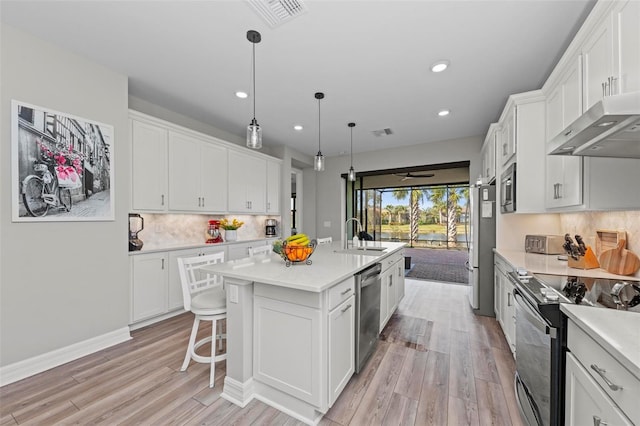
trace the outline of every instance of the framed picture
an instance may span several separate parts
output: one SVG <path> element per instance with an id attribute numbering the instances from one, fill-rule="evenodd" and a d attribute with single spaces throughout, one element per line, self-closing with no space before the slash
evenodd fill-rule
<path id="1" fill-rule="evenodd" d="M 12 99 L 11 119 L 12 157 L 12 218 L 14 222 L 58 221 L 114 221 L 113 148 L 114 127 Z"/>

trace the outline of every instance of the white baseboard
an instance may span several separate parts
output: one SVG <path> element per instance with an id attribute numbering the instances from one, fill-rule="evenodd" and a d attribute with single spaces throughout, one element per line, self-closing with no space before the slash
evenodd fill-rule
<path id="1" fill-rule="evenodd" d="M 124 327 L 114 331 L 43 354 L 21 361 L 6 366 L 0 367 L 0 387 L 47 370 L 109 347 L 131 339 L 129 331 L 129 327 Z"/>
<path id="2" fill-rule="evenodd" d="M 251 378 L 244 383 L 238 381 L 227 376 L 224 378 L 224 385 L 221 397 L 230 402 L 242 408 L 244 408 L 254 397 L 253 379 Z"/>

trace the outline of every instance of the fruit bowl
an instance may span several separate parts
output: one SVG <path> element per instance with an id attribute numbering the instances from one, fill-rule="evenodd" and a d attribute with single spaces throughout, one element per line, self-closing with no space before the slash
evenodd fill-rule
<path id="1" fill-rule="evenodd" d="M 307 244 L 297 244 L 285 241 L 282 244 L 282 250 L 280 254 L 285 261 L 285 265 L 288 267 L 295 263 L 304 263 L 308 265 L 312 264 L 312 262 L 309 258 L 314 251 L 317 244 L 316 240 L 314 239 Z"/>

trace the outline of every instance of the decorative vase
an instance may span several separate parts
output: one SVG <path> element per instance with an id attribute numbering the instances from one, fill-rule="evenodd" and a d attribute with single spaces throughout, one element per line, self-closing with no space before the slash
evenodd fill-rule
<path id="1" fill-rule="evenodd" d="M 237 230 L 225 230 L 225 240 L 228 241 L 236 241 L 237 239 Z"/>

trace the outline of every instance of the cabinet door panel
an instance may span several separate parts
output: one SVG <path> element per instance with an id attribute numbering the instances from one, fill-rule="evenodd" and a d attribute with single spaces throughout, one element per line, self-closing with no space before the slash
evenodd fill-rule
<path id="1" fill-rule="evenodd" d="M 584 88 L 583 92 L 584 100 L 583 110 L 585 111 L 603 98 L 603 89 L 602 84 L 608 81 L 609 77 L 613 76 L 613 58 L 612 31 L 610 19 L 605 19 L 602 24 L 587 42 L 583 49 L 583 58 Z"/>
<path id="2" fill-rule="evenodd" d="M 227 209 L 228 172 L 227 155 L 227 149 L 209 143 L 203 142 L 201 148 L 201 184 L 202 210 L 208 212 L 225 212 Z"/>
<path id="3" fill-rule="evenodd" d="M 634 0 L 630 0 L 625 2 L 621 2 L 621 7 L 614 12 L 614 24 L 617 30 L 613 33 L 618 37 L 617 43 L 614 42 L 614 66 L 620 67 L 615 74 L 618 76 L 618 93 L 628 93 L 640 90 L 640 2 Z"/>
<path id="4" fill-rule="evenodd" d="M 132 322 L 134 322 L 157 315 L 165 313 L 167 304 L 167 287 L 168 277 L 167 264 L 168 262 L 166 253 L 157 253 L 159 254 L 137 255 L 132 257 Z"/>
<path id="5" fill-rule="evenodd" d="M 200 166 L 199 162 L 201 141 L 187 136 L 172 132 L 170 135 L 169 148 L 169 188 L 170 198 L 169 207 L 173 210 L 179 210 L 198 211 L 201 209 L 200 178 Z"/>
<path id="6" fill-rule="evenodd" d="M 280 197 L 281 175 L 281 166 L 279 162 L 267 161 L 267 201 L 266 210 L 268 214 L 280 214 Z"/>
<path id="7" fill-rule="evenodd" d="M 567 353 L 566 358 L 566 400 L 565 425 L 572 426 L 595 425 L 596 419 L 600 419 L 600 424 L 615 425 L 632 425 L 632 424 L 601 389 L 597 383 L 592 379 L 588 373 L 571 353 Z"/>
<path id="8" fill-rule="evenodd" d="M 353 374 L 355 369 L 355 297 L 352 296 L 340 305 L 329 314 L 329 405 L 332 405 L 346 385 Z"/>
<path id="9" fill-rule="evenodd" d="M 131 120 L 132 140 L 132 208 L 136 210 L 166 210 L 167 206 L 167 146 L 168 134 L 166 130 L 149 124 Z"/>

